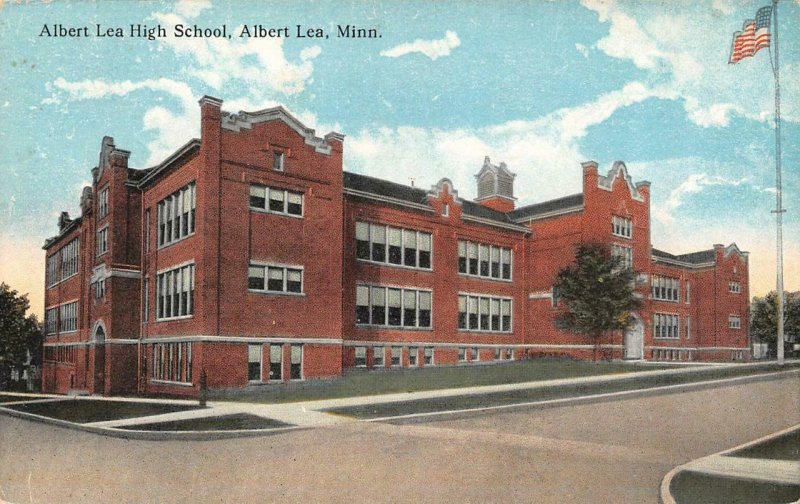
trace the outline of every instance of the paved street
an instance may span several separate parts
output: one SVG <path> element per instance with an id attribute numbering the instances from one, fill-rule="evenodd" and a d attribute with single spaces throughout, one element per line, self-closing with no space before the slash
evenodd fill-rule
<path id="1" fill-rule="evenodd" d="M 720 388 L 568 407 L 508 411 L 400 425 L 355 422 L 253 438 L 212 441 L 133 441 L 104 437 L 0 415 L 0 498 L 12 502 L 315 502 L 319 501 L 436 502 L 656 502 L 661 478 L 676 465 L 800 423 L 800 385 L 797 377 Z"/>

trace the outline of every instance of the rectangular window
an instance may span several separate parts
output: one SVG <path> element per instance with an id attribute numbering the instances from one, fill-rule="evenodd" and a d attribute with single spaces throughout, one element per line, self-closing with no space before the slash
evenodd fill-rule
<path id="1" fill-rule="evenodd" d="M 479 349 L 476 347 L 472 349 L 471 354 L 471 358 L 473 362 L 481 361 L 480 360 L 480 358 Z"/>
<path id="2" fill-rule="evenodd" d="M 424 350 L 424 363 L 427 367 L 434 364 L 433 357 L 433 348 L 431 347 L 425 347 Z"/>
<path id="3" fill-rule="evenodd" d="M 355 347 L 355 367 L 366 367 L 366 347 Z"/>
<path id="4" fill-rule="evenodd" d="M 409 363 L 409 367 L 416 367 L 418 362 L 418 347 L 409 347 L 409 352 L 408 357 Z"/>
<path id="5" fill-rule="evenodd" d="M 458 244 L 459 262 L 459 273 L 487 278 L 507 280 L 511 280 L 512 262 L 512 258 L 511 249 L 484 244 L 480 244 L 462 240 L 459 240 Z"/>
<path id="6" fill-rule="evenodd" d="M 109 211 L 109 189 L 110 188 L 106 187 L 100 191 L 98 197 L 98 219 L 101 219 L 107 215 Z"/>
<path id="7" fill-rule="evenodd" d="M 105 288 L 106 282 L 105 278 L 101 278 L 94 283 L 94 297 L 97 301 L 105 297 Z"/>
<path id="8" fill-rule="evenodd" d="M 261 381 L 262 348 L 262 345 L 252 344 L 248 346 L 248 380 L 252 382 L 257 381 Z"/>
<path id="9" fill-rule="evenodd" d="M 195 230 L 196 186 L 194 181 L 161 200 L 157 205 L 158 223 L 158 235 L 157 242 L 159 247 L 167 245 L 193 234 Z"/>
<path id="10" fill-rule="evenodd" d="M 272 169 L 276 171 L 284 171 L 284 153 L 279 151 L 273 151 L 273 156 Z"/>
<path id="11" fill-rule="evenodd" d="M 158 343 L 152 345 L 152 359 L 151 378 L 157 380 L 184 383 L 192 383 L 192 343 L 186 342 L 177 342 L 175 343 Z"/>
<path id="12" fill-rule="evenodd" d="M 58 251 L 52 255 L 47 257 L 46 264 L 46 284 L 48 288 L 53 286 L 57 284 L 60 280 L 58 275 L 59 253 Z"/>
<path id="13" fill-rule="evenodd" d="M 397 367 L 401 366 L 402 360 L 402 347 L 391 347 L 391 367 Z"/>
<path id="14" fill-rule="evenodd" d="M 735 281 L 730 281 L 728 284 L 728 288 L 730 293 L 734 293 L 737 294 L 741 293 L 741 285 L 739 282 Z"/>
<path id="15" fill-rule="evenodd" d="M 284 215 L 289 215 L 301 217 L 303 214 L 304 198 L 303 193 L 276 188 L 272 188 L 256 184 L 251 184 L 249 191 L 249 208 L 254 209 L 263 210 L 272 213 Z"/>
<path id="16" fill-rule="evenodd" d="M 52 308 L 48 308 L 45 312 L 45 335 L 56 334 L 58 326 L 58 321 L 59 307 L 54 307 Z"/>
<path id="17" fill-rule="evenodd" d="M 104 254 L 108 251 L 108 226 L 107 226 L 97 231 L 97 256 L 100 256 Z"/>
<path id="18" fill-rule="evenodd" d="M 48 278 L 48 286 L 67 279 L 78 273 L 79 261 L 79 253 L 80 243 L 79 238 L 74 238 L 49 259 L 48 257 L 48 275 L 52 275 L 53 280 L 51 284 Z M 60 279 L 55 273 L 60 261 Z M 50 264 L 51 258 L 54 263 Z"/>
<path id="19" fill-rule="evenodd" d="M 736 315 L 729 315 L 729 328 L 734 329 L 741 329 L 741 320 L 740 316 Z"/>
<path id="20" fill-rule="evenodd" d="M 464 330 L 490 332 L 511 332 L 511 299 L 465 294 L 459 294 L 458 330 Z"/>
<path id="21" fill-rule="evenodd" d="M 632 268 L 633 256 L 633 251 L 631 247 L 621 245 L 617 244 L 611 244 L 611 253 L 612 257 L 619 257 L 621 261 L 621 266 L 624 268 Z"/>
<path id="22" fill-rule="evenodd" d="M 686 340 L 691 339 L 691 319 L 690 317 L 686 317 L 685 324 Z"/>
<path id="23" fill-rule="evenodd" d="M 376 224 L 369 224 L 361 222 L 356 222 L 356 259 L 392 265 L 425 269 L 430 270 L 432 258 L 431 253 L 432 235 L 428 233 Z"/>
<path id="24" fill-rule="evenodd" d="M 677 339 L 680 337 L 679 324 L 679 319 L 678 315 L 673 314 L 655 313 L 653 316 L 653 334 L 654 338 L 673 339 Z"/>
<path id="25" fill-rule="evenodd" d="M 361 222 L 356 222 L 355 234 L 356 236 L 356 255 L 357 259 L 370 260 L 370 249 L 369 228 L 369 224 Z"/>
<path id="26" fill-rule="evenodd" d="M 657 276 L 653 276 L 651 283 L 652 297 L 656 300 L 678 302 L 680 299 L 679 279 Z"/>
<path id="27" fill-rule="evenodd" d="M 253 291 L 277 293 L 301 294 L 304 292 L 303 279 L 303 271 L 302 267 L 295 267 L 272 265 L 264 265 L 251 263 L 248 268 L 248 289 Z"/>
<path id="28" fill-rule="evenodd" d="M 157 320 L 164 320 L 173 318 L 193 316 L 194 298 L 194 277 L 195 265 L 191 264 L 157 274 Z"/>
<path id="29" fill-rule="evenodd" d="M 59 307 L 59 319 L 60 325 L 59 332 L 71 332 L 77 330 L 77 312 L 78 302 L 73 302 L 64 304 Z"/>
<path id="30" fill-rule="evenodd" d="M 356 323 L 380 326 L 415 328 L 429 328 L 431 324 L 431 292 L 414 289 L 392 288 L 378 286 L 356 285 Z"/>
<path id="31" fill-rule="evenodd" d="M 466 349 L 464 348 L 459 348 L 458 351 L 458 361 L 461 362 L 466 362 Z"/>
<path id="32" fill-rule="evenodd" d="M 271 381 L 278 381 L 282 380 L 283 353 L 283 349 L 282 345 L 276 344 L 269 345 L 270 353 L 270 360 L 269 375 L 268 379 Z"/>
<path id="33" fill-rule="evenodd" d="M 632 235 L 632 220 L 630 219 L 617 216 L 612 216 L 612 234 L 615 236 L 631 239 Z"/>
<path id="34" fill-rule="evenodd" d="M 149 319 L 149 278 L 145 278 L 143 282 L 142 303 L 142 322 L 147 322 Z"/>
<path id="35" fill-rule="evenodd" d="M 384 367 L 384 347 L 380 346 L 373 347 L 373 367 Z"/>
<path id="36" fill-rule="evenodd" d="M 150 252 L 150 227 L 151 217 L 150 219 L 151 212 L 149 208 L 145 210 L 144 238 L 144 246 L 145 252 Z"/>
<path id="37" fill-rule="evenodd" d="M 686 304 L 690 304 L 691 300 L 691 286 L 690 282 L 686 281 L 685 284 L 685 302 Z"/>

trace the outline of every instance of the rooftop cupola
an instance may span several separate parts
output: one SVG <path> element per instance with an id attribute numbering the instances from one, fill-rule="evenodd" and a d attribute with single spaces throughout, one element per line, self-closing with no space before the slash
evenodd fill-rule
<path id="1" fill-rule="evenodd" d="M 516 199 L 513 194 L 513 182 L 516 175 L 508 170 L 506 165 L 503 161 L 498 165 L 492 164 L 489 157 L 487 156 L 481 169 L 475 176 L 477 180 L 478 191 L 478 195 L 475 201 L 486 207 L 502 212 L 508 212 L 514 209 Z"/>

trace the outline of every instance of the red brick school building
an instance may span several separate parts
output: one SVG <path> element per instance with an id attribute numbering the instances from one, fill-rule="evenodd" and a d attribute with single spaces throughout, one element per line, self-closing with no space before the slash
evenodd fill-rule
<path id="1" fill-rule="evenodd" d="M 600 344 L 605 358 L 658 360 L 748 360 L 748 256 L 733 244 L 679 256 L 651 248 L 649 182 L 633 182 L 623 162 L 616 162 L 604 176 L 594 162 L 583 163 L 583 192 L 523 207 L 515 206 L 513 172 L 486 159 L 476 176 L 478 198 L 472 201 L 461 198 L 450 180 L 444 178 L 428 191 L 342 170 L 344 136 L 333 132 L 321 138 L 281 107 L 235 114 L 222 111 L 220 99 L 201 98 L 201 139 L 192 139 L 157 166 L 141 170 L 128 167 L 129 152 L 116 147 L 112 138 L 104 138 L 92 185 L 83 190 L 78 218 L 61 213 L 58 235 L 46 241 L 44 391 L 53 392 L 123 393 L 197 395 L 202 373 L 211 389 L 334 377 L 346 370 L 461 365 L 519 359 L 527 355 L 565 355 L 591 359 L 593 344 L 583 337 L 555 328 L 554 318 L 561 308 L 553 284 L 556 273 L 573 260 L 576 243 L 603 242 L 637 272 L 636 292 L 644 301 L 629 332 L 610 336 Z"/>

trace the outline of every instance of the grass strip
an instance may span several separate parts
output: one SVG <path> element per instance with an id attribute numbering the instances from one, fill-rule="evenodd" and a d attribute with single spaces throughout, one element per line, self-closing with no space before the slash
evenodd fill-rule
<path id="1" fill-rule="evenodd" d="M 67 399 L 59 401 L 28 403 L 7 406 L 9 409 L 77 423 L 85 423 L 115 420 L 199 409 L 199 406 L 122 401 L 114 401 L 83 399 Z"/>
<path id="2" fill-rule="evenodd" d="M 702 474 L 689 471 L 682 471 L 675 476 L 670 485 L 670 492 L 677 502 L 683 504 L 767 504 L 796 502 L 800 497 L 800 485 L 786 485 L 736 479 Z"/>
<path id="3" fill-rule="evenodd" d="M 261 403 L 281 403 L 364 396 L 454 388 L 517 383 L 589 376 L 608 375 L 660 369 L 674 369 L 674 366 L 645 363 L 641 364 L 614 362 L 591 362 L 554 358 L 535 359 L 495 364 L 434 367 L 415 369 L 363 370 L 350 371 L 342 377 L 330 380 L 310 380 L 300 383 L 260 385 L 243 389 L 229 389 L 209 392 L 209 399 Z"/>
<path id="4" fill-rule="evenodd" d="M 575 384 L 480 394 L 468 394 L 439 398 L 421 399 L 408 401 L 333 408 L 324 411 L 361 419 L 381 418 L 413 414 L 518 404 L 529 402 L 551 400 L 626 391 L 736 377 L 785 369 L 774 365 L 767 365 L 747 368 L 738 367 L 726 368 L 710 368 L 692 373 L 634 377 L 611 382 L 599 383 Z"/>
<path id="5" fill-rule="evenodd" d="M 161 432 L 168 431 L 220 431 L 262 429 L 270 429 L 291 426 L 290 424 L 271 419 L 249 414 L 232 414 L 219 416 L 197 418 L 156 423 L 130 425 L 115 427 L 119 429 L 132 430 L 157 431 Z"/>

